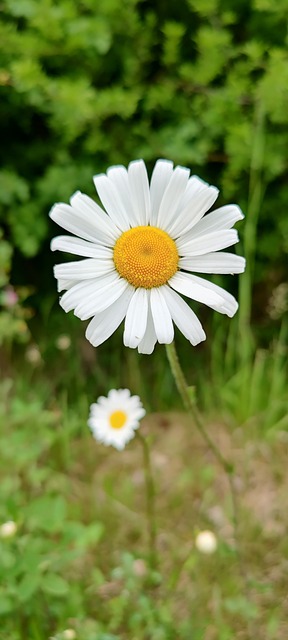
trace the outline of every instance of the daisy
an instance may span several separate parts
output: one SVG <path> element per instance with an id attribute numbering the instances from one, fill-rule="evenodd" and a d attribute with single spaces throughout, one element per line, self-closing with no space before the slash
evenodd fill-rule
<path id="1" fill-rule="evenodd" d="M 129 163 L 128 171 L 124 166 L 109 167 L 107 174 L 95 175 L 94 181 L 103 209 L 93 199 L 78 191 L 70 198 L 70 205 L 59 203 L 52 208 L 50 217 L 72 235 L 55 237 L 50 248 L 81 256 L 87 259 L 58 264 L 54 269 L 59 291 L 66 290 L 60 301 L 61 307 L 67 312 L 74 310 L 74 314 L 82 320 L 91 319 L 86 331 L 86 336 L 93 346 L 98 346 L 110 337 L 125 318 L 124 345 L 133 348 L 138 348 L 139 353 L 151 354 L 156 343 L 170 344 L 173 340 L 175 324 L 193 346 L 206 339 L 202 325 L 193 311 L 181 296 L 203 303 L 223 314 L 232 317 L 239 307 L 234 297 L 222 288 L 194 274 L 240 273 L 244 271 L 246 261 L 242 257 L 221 251 L 238 242 L 237 231 L 231 228 L 244 216 L 237 205 L 226 205 L 204 216 L 218 197 L 218 189 L 189 174 L 189 170 L 166 160 L 157 160 L 149 186 L 146 168 L 142 159 Z"/>
<path id="2" fill-rule="evenodd" d="M 126 443 L 134 437 L 135 431 L 139 426 L 139 421 L 146 413 L 138 396 L 131 396 L 129 389 L 117 390 L 109 390 L 108 397 L 99 397 L 97 403 L 92 404 L 90 408 L 90 414 L 88 424 L 95 438 L 106 445 L 111 445 L 120 450 L 124 449 Z"/>

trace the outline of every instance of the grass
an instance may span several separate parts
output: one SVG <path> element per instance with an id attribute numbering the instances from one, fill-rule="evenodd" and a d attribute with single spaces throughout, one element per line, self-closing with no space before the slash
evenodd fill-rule
<path id="1" fill-rule="evenodd" d="M 181 411 L 162 411 L 168 387 L 175 403 L 176 392 L 171 380 L 163 386 L 163 373 L 168 367 L 159 354 L 152 375 L 158 390 L 158 412 L 149 414 L 142 422 L 141 433 L 151 441 L 151 455 L 156 494 L 158 567 L 150 568 L 144 473 L 141 447 L 136 438 L 122 454 L 97 443 L 92 439 L 86 423 L 93 387 L 100 388 L 101 360 L 96 365 L 96 379 L 86 392 L 81 386 L 81 376 L 78 368 L 76 394 L 71 372 L 70 386 L 60 370 L 50 377 L 42 364 L 27 364 L 10 378 L 4 376 L 1 385 L 1 522 L 14 520 L 18 527 L 15 537 L 1 540 L 0 638 L 7 640 L 43 640 L 50 637 L 64 640 L 66 629 L 74 629 L 78 640 L 162 640 L 178 638 L 182 640 L 250 640 L 257 637 L 281 640 L 287 638 L 287 607 L 285 577 L 287 549 L 287 524 L 286 494 L 288 437 L 281 422 L 274 430 L 266 428 L 257 404 L 251 420 L 237 425 L 232 401 L 229 412 L 213 411 L 207 405 L 205 421 L 210 434 L 227 458 L 234 460 L 242 560 L 239 566 L 232 524 L 231 501 L 226 477 L 188 418 Z M 196 534 L 205 528 L 215 532 L 218 542 L 217 552 L 209 556 L 202 555 L 195 547 Z M 256 355 L 253 376 L 261 388 L 266 364 Z M 140 377 L 141 373 L 129 351 L 126 370 L 128 379 Z M 146 383 L 142 388 L 144 395 L 150 393 Z M 62 354 L 62 365 L 67 354 Z"/>

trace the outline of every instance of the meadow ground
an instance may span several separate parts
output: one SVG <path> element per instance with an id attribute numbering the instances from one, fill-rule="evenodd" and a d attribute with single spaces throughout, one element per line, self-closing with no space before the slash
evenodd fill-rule
<path id="1" fill-rule="evenodd" d="M 89 403 L 87 393 L 79 392 L 68 401 L 65 392 L 55 393 L 55 380 L 47 380 L 45 368 L 35 365 L 1 381 L 1 522 L 14 521 L 18 530 L 13 536 L 1 539 L 1 560 L 0 637 L 6 640 L 34 640 L 76 638 L 80 640 L 164 640 L 168 639 L 203 640 L 257 639 L 286 640 L 288 631 L 287 582 L 287 469 L 288 435 L 282 427 L 263 431 L 263 415 L 255 415 L 238 425 L 229 414 L 208 407 L 203 417 L 208 431 L 222 452 L 234 465 L 234 484 L 237 502 L 237 526 L 235 531 L 229 483 L 223 470 L 197 431 L 191 419 L 179 409 L 147 414 L 141 424 L 141 434 L 149 441 L 155 490 L 156 542 L 157 557 L 151 565 L 142 443 L 136 437 L 122 453 L 94 441 L 87 426 Z M 197 533 L 208 529 L 217 536 L 217 550 L 211 555 L 200 553 L 195 544 Z M 170 403 L 179 407 L 176 390 L 171 382 Z"/>

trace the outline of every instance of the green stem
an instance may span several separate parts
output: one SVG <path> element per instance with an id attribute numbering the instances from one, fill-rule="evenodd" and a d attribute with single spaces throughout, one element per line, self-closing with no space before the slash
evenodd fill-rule
<path id="1" fill-rule="evenodd" d="M 167 355 L 171 369 L 177 388 L 182 399 L 187 412 L 191 415 L 196 426 L 206 443 L 222 467 L 226 475 L 228 480 L 231 498 L 234 538 L 239 561 L 240 571 L 244 582 L 247 583 L 240 555 L 240 548 L 238 530 L 238 512 L 237 493 L 234 481 L 234 465 L 224 457 L 207 432 L 196 407 L 195 403 L 190 394 L 188 386 L 178 358 L 174 342 L 166 347 Z"/>
<path id="2" fill-rule="evenodd" d="M 167 355 L 171 369 L 177 388 L 187 411 L 192 416 L 196 426 L 199 431 L 216 458 L 223 468 L 226 473 L 230 476 L 233 474 L 234 468 L 232 464 L 226 460 L 207 432 L 202 422 L 194 402 L 190 395 L 188 386 L 178 358 L 174 341 L 172 344 L 166 345 L 166 349 Z"/>
<path id="3" fill-rule="evenodd" d="M 144 469 L 146 493 L 146 508 L 149 539 L 149 547 L 150 563 L 151 569 L 155 569 L 158 563 L 156 545 L 156 535 L 157 531 L 155 513 L 155 487 L 153 478 L 149 444 L 147 439 L 141 435 L 141 433 L 137 430 L 135 434 L 141 444 L 143 452 Z"/>
<path id="4" fill-rule="evenodd" d="M 187 412 L 191 415 L 198 430 L 222 467 L 226 475 L 228 480 L 231 498 L 232 514 L 233 527 L 235 546 L 237 554 L 239 566 L 239 571 L 243 585 L 243 590 L 248 601 L 250 601 L 250 592 L 248 579 L 243 562 L 238 530 L 238 506 L 237 493 L 234 480 L 234 466 L 224 457 L 207 432 L 202 422 L 195 404 L 194 398 L 190 395 L 188 386 L 178 358 L 174 342 L 166 347 L 166 351 L 176 385 Z M 251 639 L 255 637 L 254 622 L 249 620 L 248 627 L 248 632 Z M 175 588 L 178 579 L 187 560 L 187 557 L 181 566 L 176 577 L 173 581 L 173 588 Z"/>

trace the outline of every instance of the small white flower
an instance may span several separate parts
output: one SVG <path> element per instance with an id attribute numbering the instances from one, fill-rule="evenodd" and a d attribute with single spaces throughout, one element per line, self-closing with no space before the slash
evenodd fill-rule
<path id="1" fill-rule="evenodd" d="M 233 296 L 220 287 L 194 274 L 242 273 L 246 267 L 244 257 L 221 251 L 238 242 L 237 231 L 231 228 L 244 216 L 237 205 L 224 206 L 204 216 L 218 197 L 218 189 L 189 174 L 189 169 L 178 166 L 173 169 L 173 162 L 158 159 L 153 172 L 150 185 L 143 159 L 129 163 L 128 171 L 122 166 L 109 167 L 107 174 L 95 175 L 94 181 L 103 209 L 90 198 L 78 191 L 70 198 L 70 205 L 59 203 L 52 208 L 50 215 L 53 220 L 73 235 L 55 237 L 50 248 L 81 256 L 87 259 L 58 264 L 54 269 L 59 291 L 66 290 L 59 303 L 66 312 L 74 310 L 74 314 L 82 320 L 91 319 L 85 335 L 94 347 L 106 341 L 125 318 L 124 345 L 147 354 L 151 354 L 156 343 L 168 344 L 173 341 L 175 324 L 193 346 L 207 338 L 198 318 L 181 296 L 203 303 L 215 310 L 230 317 L 236 313 L 238 305 Z"/>
<path id="2" fill-rule="evenodd" d="M 215 535 L 211 530 L 205 530 L 198 533 L 195 540 L 195 546 L 201 553 L 209 555 L 215 552 L 217 548 L 217 539 Z"/>
<path id="3" fill-rule="evenodd" d="M 17 524 L 13 521 L 7 521 L 0 526 L 0 537 L 3 538 L 8 538 L 12 537 L 16 534 L 17 530 Z"/>
<path id="4" fill-rule="evenodd" d="M 146 413 L 138 396 L 131 396 L 129 389 L 118 390 L 110 390 L 107 397 L 99 397 L 97 403 L 92 404 L 90 408 L 90 414 L 88 424 L 95 438 L 106 445 L 111 445 L 120 450 L 124 449 L 126 443 L 134 437 L 135 431 L 139 426 L 139 421 Z"/>
<path id="5" fill-rule="evenodd" d="M 69 336 L 67 335 L 60 335 L 56 340 L 56 344 L 57 348 L 61 351 L 64 351 L 70 348 L 71 344 L 71 340 Z"/>
<path id="6" fill-rule="evenodd" d="M 25 355 L 25 360 L 31 364 L 36 366 L 40 364 L 42 360 L 40 351 L 37 345 L 32 344 L 27 347 Z"/>
<path id="7" fill-rule="evenodd" d="M 68 629 L 64 630 L 62 635 L 64 640 L 75 640 L 76 638 L 76 633 L 74 629 Z"/>

